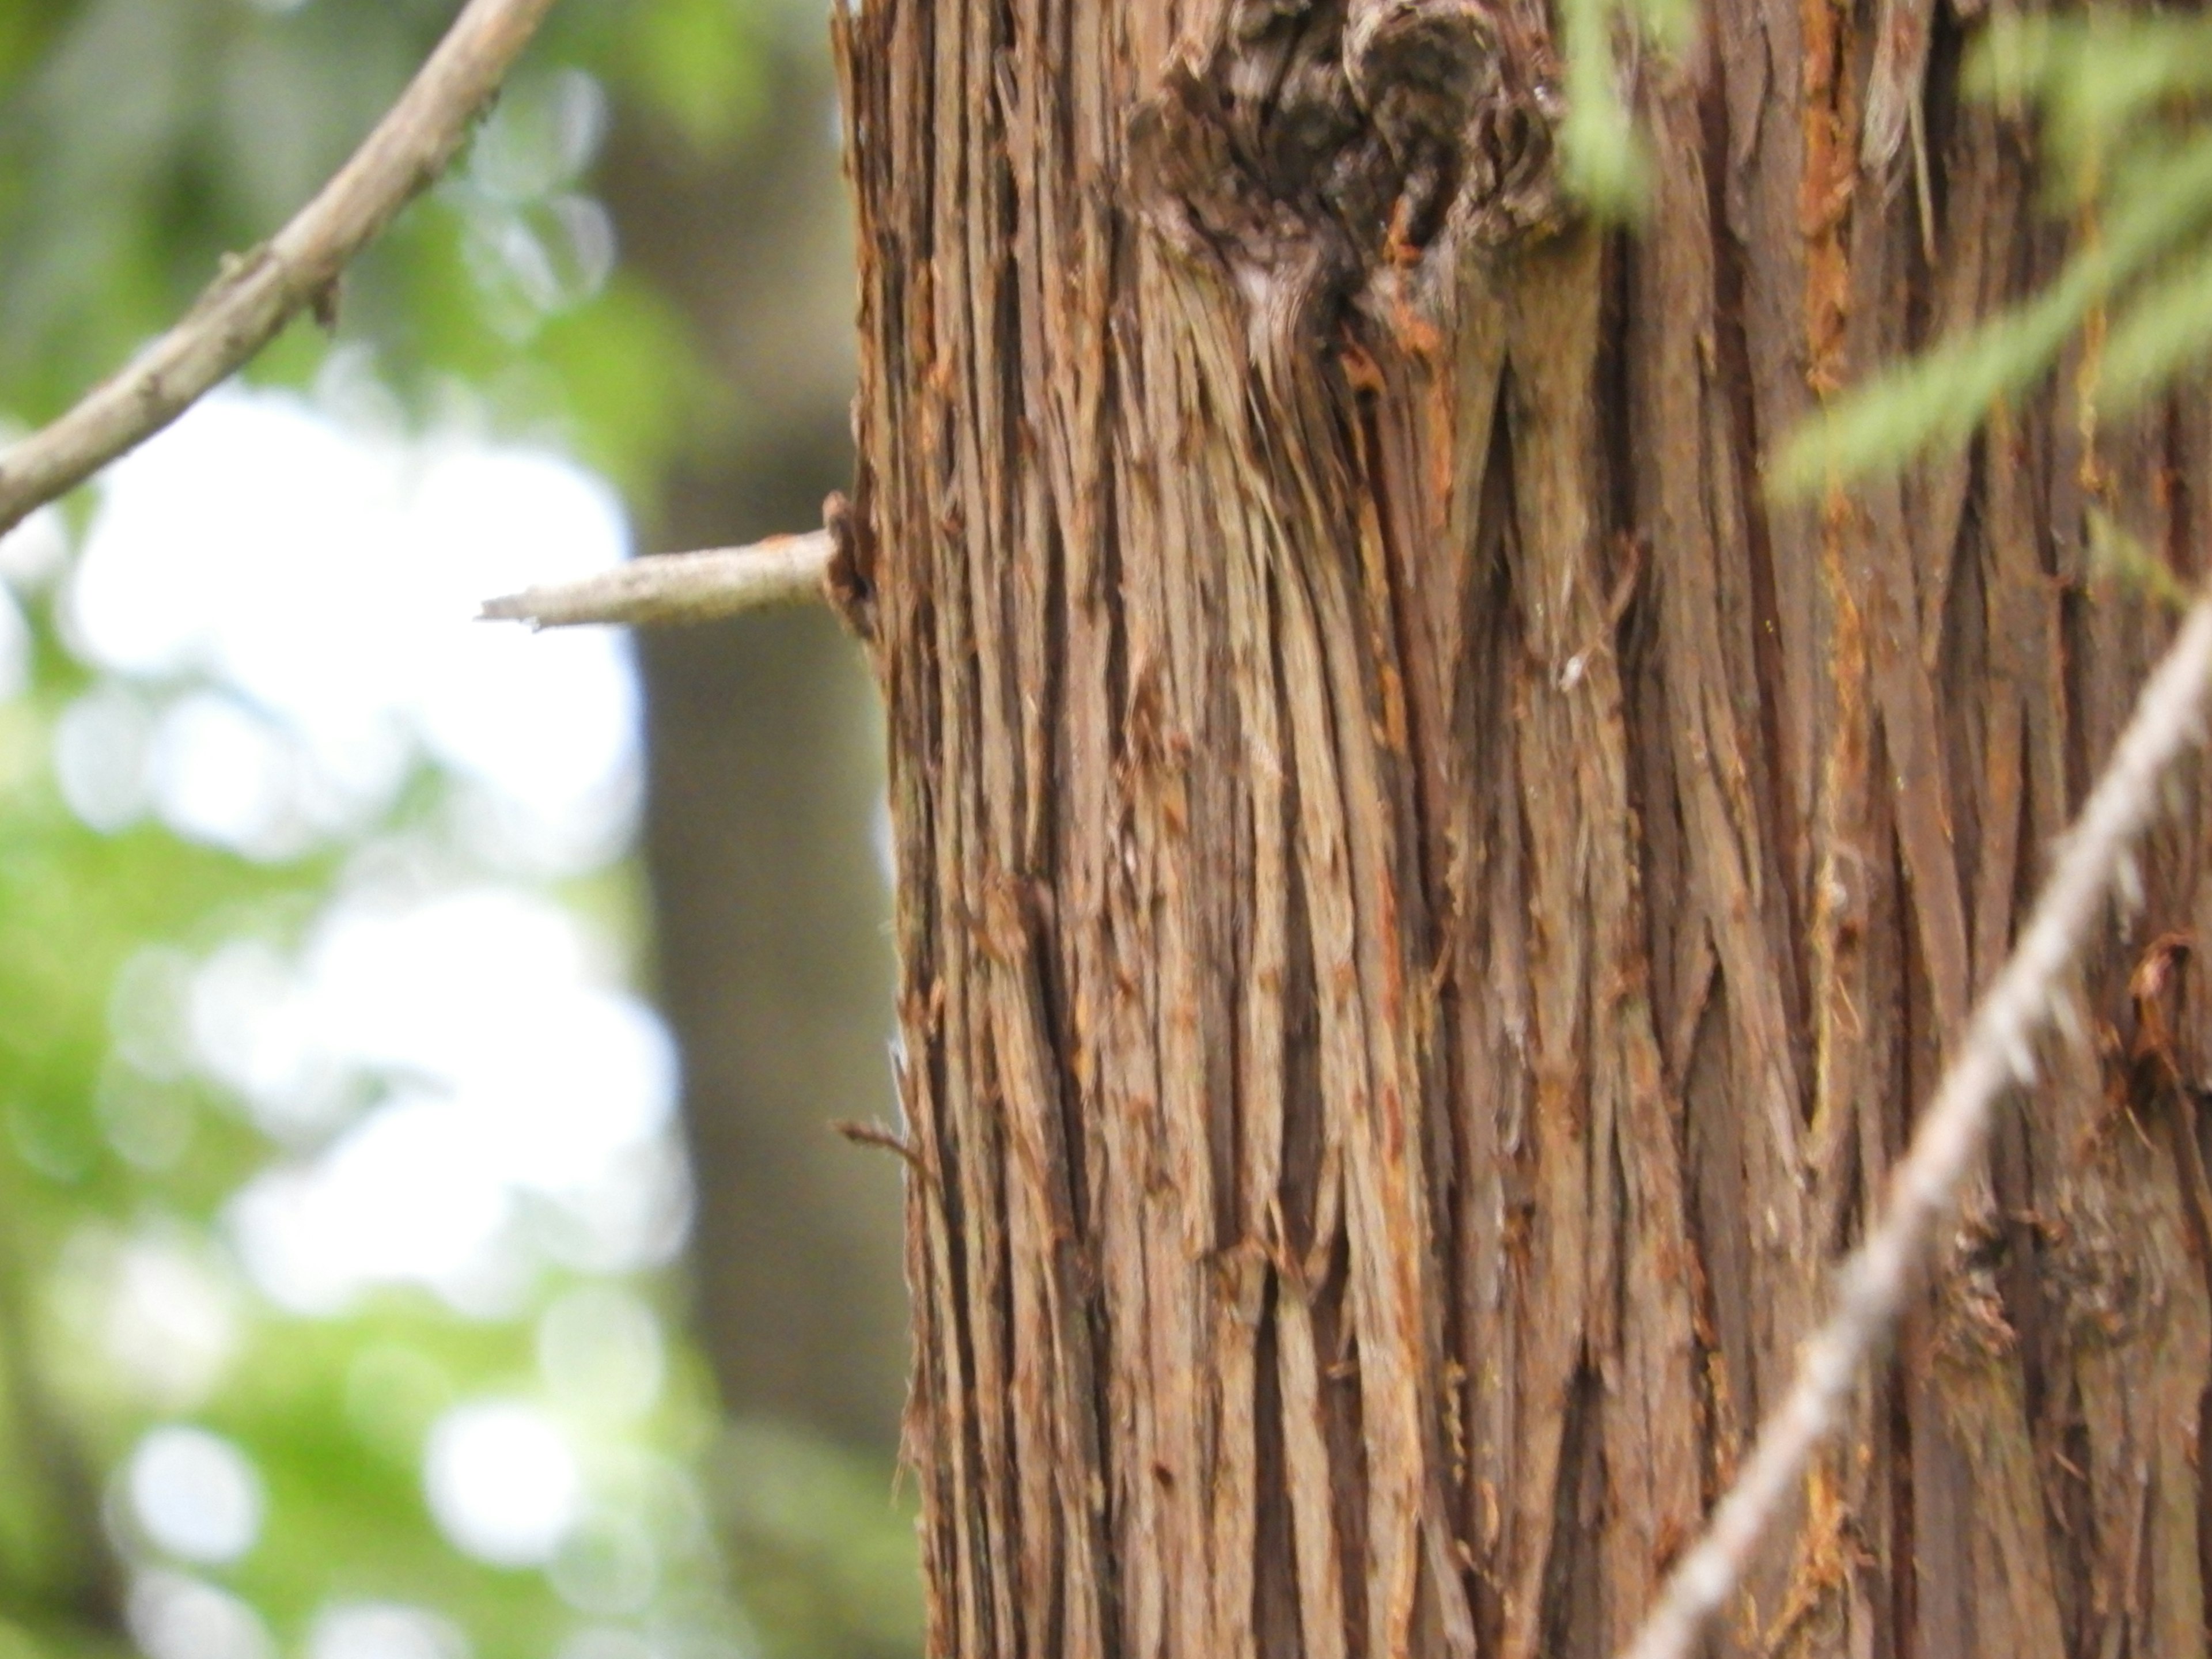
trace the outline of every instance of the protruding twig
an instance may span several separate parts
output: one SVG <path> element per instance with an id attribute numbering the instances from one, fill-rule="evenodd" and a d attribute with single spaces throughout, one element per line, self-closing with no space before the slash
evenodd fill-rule
<path id="1" fill-rule="evenodd" d="M 396 103 L 330 182 L 270 242 L 233 259 L 179 323 L 55 422 L 0 454 L 0 534 L 164 427 L 253 355 L 304 307 L 326 307 L 342 270 L 406 204 L 442 171 L 550 5 L 552 0 L 471 0 Z"/>
<path id="2" fill-rule="evenodd" d="M 595 623 L 658 624 L 709 621 L 777 604 L 824 599 L 823 580 L 834 545 L 830 532 L 779 536 L 742 547 L 641 557 L 577 581 L 535 586 L 483 603 L 482 618 L 520 620 L 538 628 Z"/>
<path id="3" fill-rule="evenodd" d="M 2173 645 L 2145 688 L 2108 766 L 2064 844 L 2057 864 L 2012 955 L 1977 1009 L 1960 1051 L 1944 1077 L 1889 1185 L 1887 1212 L 1841 1270 L 1838 1308 L 1805 1349 L 1790 1393 L 1766 1422 L 1735 1485 L 1714 1511 L 1703 1538 L 1679 1562 L 1627 1655 L 1627 1659 L 1685 1659 L 1735 1584 L 1772 1517 L 1820 1442 L 1834 1429 L 1869 1355 L 1887 1338 L 1938 1222 L 1950 1212 L 1958 1184 L 1983 1151 L 1994 1105 L 2008 1087 L 2033 1080 L 2033 1044 L 2059 1007 L 2059 980 L 2076 957 L 2137 836 L 2156 811 L 2164 774 L 2203 738 L 2208 696 L 2212 696 L 2212 596 L 2197 601 Z"/>
<path id="4" fill-rule="evenodd" d="M 844 1120 L 832 1121 L 830 1127 L 839 1136 L 854 1146 L 875 1148 L 888 1152 L 903 1160 L 917 1176 L 927 1180 L 930 1172 L 919 1151 L 907 1137 L 896 1129 L 879 1122 Z"/>

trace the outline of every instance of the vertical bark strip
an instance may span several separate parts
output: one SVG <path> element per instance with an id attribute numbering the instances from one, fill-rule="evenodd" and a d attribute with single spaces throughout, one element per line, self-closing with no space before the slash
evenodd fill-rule
<path id="1" fill-rule="evenodd" d="M 1881 361 L 1983 317 L 2055 270 L 2067 237 L 2039 215 L 2027 134 L 1955 95 L 1961 21 L 1917 1 L 1714 0 L 1698 49 L 1632 77 L 1653 159 L 1650 213 L 1632 235 L 1578 224 L 1553 183 L 1557 76 L 1537 0 L 860 0 L 836 21 L 863 262 L 856 565 L 890 716 L 916 1362 L 907 1441 L 921 1483 L 933 1655 L 1163 1658 L 1601 1656 L 1619 1644 L 1783 1387 L 1844 1249 L 2168 625 L 2149 601 L 2087 568 L 2092 518 L 2109 519 L 2192 580 L 2207 568 L 2200 497 L 2212 426 L 2198 392 L 2102 429 L 2075 415 L 2078 363 L 1954 454 L 1808 510 L 1765 500 L 1763 458 L 1820 400 Z M 2201 1651 L 2207 1493 L 2197 1453 L 2212 1363 L 2203 988 L 2188 930 L 2212 918 L 2212 840 L 2194 780 L 2080 986 L 2084 1041 L 2049 1056 L 1903 1340 L 1899 1376 L 1868 1382 L 1855 1437 L 1808 1480 L 1796 1539 L 1771 1547 L 1718 1641 L 1724 1650 L 1891 1659 Z"/>

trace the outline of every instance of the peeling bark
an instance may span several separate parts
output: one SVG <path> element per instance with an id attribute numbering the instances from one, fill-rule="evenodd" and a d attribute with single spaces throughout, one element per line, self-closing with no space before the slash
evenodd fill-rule
<path id="1" fill-rule="evenodd" d="M 1632 77 L 1655 161 L 1650 214 L 1632 237 L 1576 222 L 1553 183 L 1553 58 L 1541 7 L 1464 0 L 865 0 L 836 24 L 864 264 L 853 570 L 890 716 L 915 1353 L 906 1443 L 921 1482 L 933 1654 L 969 1656 L 1601 1656 L 1622 1642 L 1786 1379 L 1845 1247 L 2167 628 L 2148 600 L 2087 580 L 2087 516 L 2107 511 L 2190 580 L 2204 571 L 2203 395 L 2098 432 L 2054 392 L 2003 414 L 1972 447 L 1808 511 L 1765 499 L 1762 459 L 1834 387 L 2047 278 L 2066 238 L 2039 215 L 2025 133 L 1954 95 L 1961 23 L 1923 4 L 1717 0 L 1698 52 Z M 2087 1029 L 2010 1124 L 1887 1379 L 1869 1379 L 1853 1437 L 1808 1480 L 1797 1538 L 1769 1547 L 1720 1646 L 1870 1658 L 2199 1651 L 2204 1620 L 2197 1443 L 2212 1357 L 2202 1126 L 2206 993 L 2175 947 L 2149 1000 L 2138 984 L 2154 941 L 2212 921 L 2205 813 L 2196 779 L 2080 988 Z"/>

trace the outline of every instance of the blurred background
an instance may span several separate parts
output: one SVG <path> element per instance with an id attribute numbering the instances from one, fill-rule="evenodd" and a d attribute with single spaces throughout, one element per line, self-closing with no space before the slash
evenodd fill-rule
<path id="1" fill-rule="evenodd" d="M 481 598 L 629 556 L 811 528 L 849 471 L 850 249 L 820 0 L 563 0 L 459 166 L 348 274 L 334 328 L 299 324 L 246 374 L 76 496 L 0 540 L 0 1659 L 143 1652 L 151 1659 L 619 1659 L 919 1652 L 911 1516 L 891 1478 L 904 1355 L 896 1166 L 827 1127 L 890 1112 L 888 906 L 876 709 L 857 653 L 824 614 L 775 615 L 635 640 L 602 629 L 536 636 L 470 620 Z M 270 234 L 353 148 L 453 17 L 456 0 L 0 0 L 0 423 L 16 432 L 51 417 L 183 310 L 222 258 Z"/>

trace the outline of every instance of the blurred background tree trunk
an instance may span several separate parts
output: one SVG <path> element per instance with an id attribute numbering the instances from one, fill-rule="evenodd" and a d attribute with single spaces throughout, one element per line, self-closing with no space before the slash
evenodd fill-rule
<path id="1" fill-rule="evenodd" d="M 1769 451 L 1838 385 L 2050 278 L 2067 238 L 2039 218 L 2021 128 L 1955 95 L 1961 25 L 1949 13 L 1720 0 L 1686 62 L 1644 61 L 1633 94 L 1650 137 L 1649 215 L 1632 238 L 1577 224 L 1553 184 L 1557 84 L 1544 8 L 1422 0 L 866 1 L 839 21 L 862 259 L 857 605 L 888 705 L 918 1371 L 912 1412 L 934 1655 L 1605 1655 L 1623 1642 L 1787 1380 L 1832 1257 L 1861 1233 L 1889 1165 L 2168 627 L 2142 592 L 2090 580 L 2087 532 L 2103 514 L 2186 580 L 2207 567 L 2199 489 L 2212 450 L 2201 391 L 2100 429 L 2053 393 L 2005 414 L 1974 445 L 1812 508 L 1771 504 L 1759 483 Z M 2081 975 L 2089 1028 L 2013 1117 L 1901 1346 L 1718 1638 L 1723 1650 L 2011 1658 L 2203 1650 L 2207 1195 L 2194 1101 L 2207 1004 L 2176 933 L 2212 921 L 2200 781 L 2142 859 L 2142 892 Z"/>
<path id="2" fill-rule="evenodd" d="M 647 693 L 649 770 L 645 850 L 654 899 L 659 994 L 684 1055 L 686 1121 L 698 1194 L 695 1273 L 702 1334 L 732 1413 L 779 1415 L 841 1438 L 887 1450 L 894 1442 L 902 1371 L 895 1169 L 833 1135 L 833 1121 L 879 1117 L 890 1106 L 888 896 L 880 851 L 880 726 L 863 666 L 830 617 L 797 610 L 638 637 Z M 630 262 L 683 308 L 729 399 L 714 442 L 675 469 L 647 518 L 655 548 L 716 546 L 820 524 L 823 495 L 850 477 L 851 292 L 849 234 L 824 65 L 773 46 L 762 122 L 779 137 L 717 161 L 701 160 L 679 134 L 638 120 L 617 131 L 604 181 Z"/>
<path id="3" fill-rule="evenodd" d="M 736 1431 L 715 1463 L 714 1492 L 747 1602 L 776 1650 L 821 1659 L 888 1659 L 913 1652 L 911 1538 L 886 1492 L 907 1368 L 896 1161 L 841 1140 L 830 1126 L 890 1112 L 889 895 L 883 854 L 881 720 L 863 662 L 832 617 L 798 609 L 636 637 L 647 698 L 648 776 L 643 851 L 653 896 L 658 997 L 684 1055 L 684 1115 L 696 1198 L 690 1267 L 697 1334 Z M 764 42 L 757 137 L 706 157 L 675 129 L 631 109 L 618 119 L 601 180 L 629 263 L 680 307 L 725 399 L 724 416 L 672 471 L 641 516 L 653 550 L 725 544 L 818 525 L 823 495 L 851 476 L 852 255 L 828 68 L 812 32 Z"/>
<path id="4" fill-rule="evenodd" d="M 104 1531 L 99 1482 L 63 1414 L 55 1410 L 32 1335 L 26 1274 L 18 1261 L 17 1199 L 11 1172 L 0 1167 L 0 1659 L 34 1659 L 35 1643 L 90 1652 L 125 1643 L 122 1571 Z"/>

